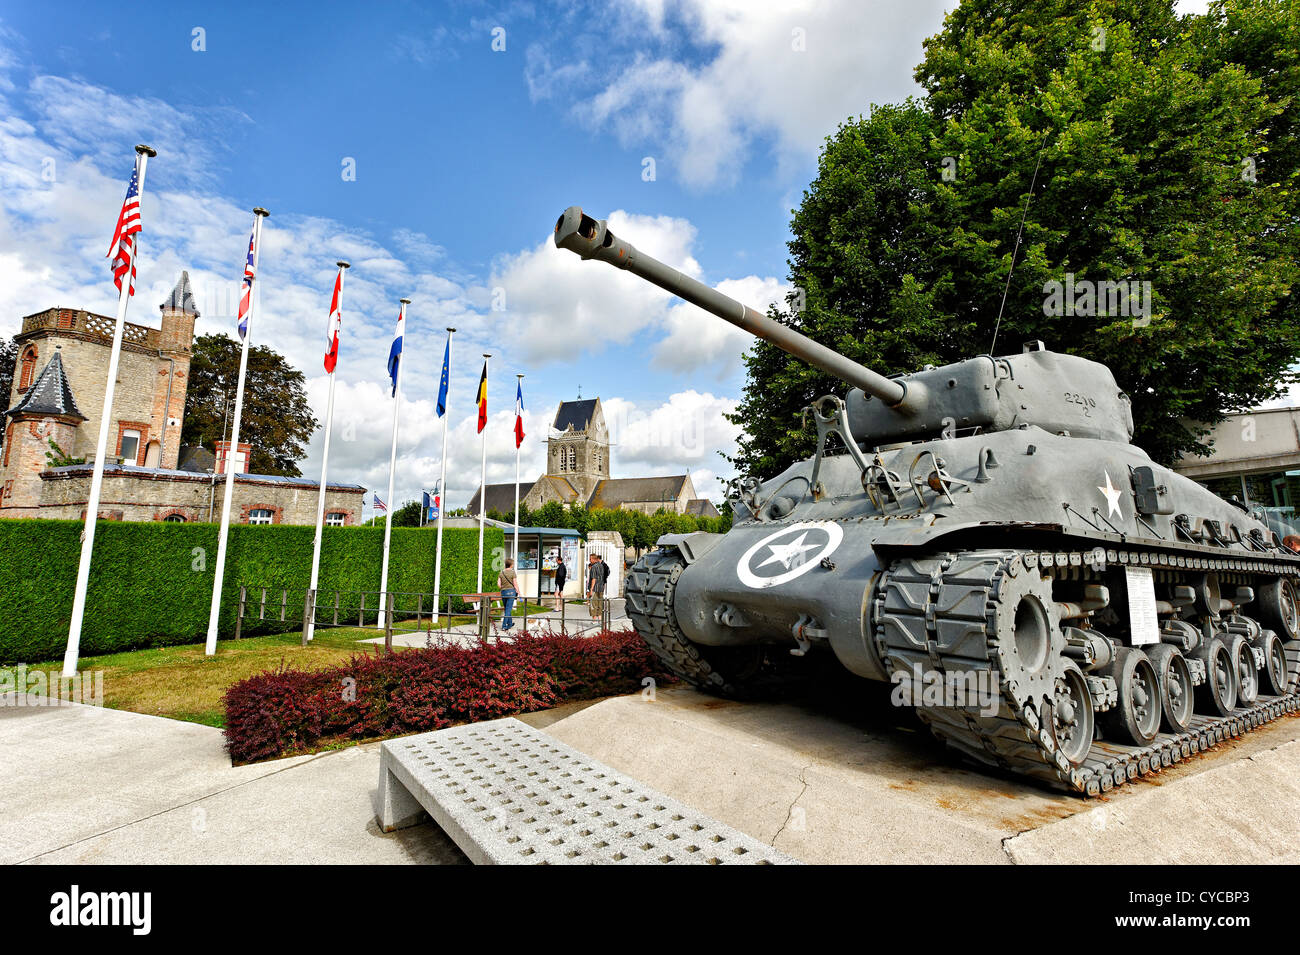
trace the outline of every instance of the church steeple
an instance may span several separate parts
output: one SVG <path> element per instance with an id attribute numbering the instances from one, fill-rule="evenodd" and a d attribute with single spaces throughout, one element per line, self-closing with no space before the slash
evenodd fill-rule
<path id="1" fill-rule="evenodd" d="M 584 500 L 589 497 L 598 482 L 609 477 L 609 438 L 599 398 L 560 402 L 558 406 L 548 441 L 548 474 L 564 478 Z"/>

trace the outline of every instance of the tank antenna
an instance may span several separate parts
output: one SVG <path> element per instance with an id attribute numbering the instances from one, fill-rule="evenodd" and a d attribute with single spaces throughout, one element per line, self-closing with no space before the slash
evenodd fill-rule
<path id="1" fill-rule="evenodd" d="M 1016 258 L 1021 241 L 1025 220 L 1041 163 L 1042 153 L 1045 147 L 1048 132 L 1045 131 L 1038 155 L 1036 164 L 1017 233 L 1016 240 L 999 311 L 995 325 L 995 329 L 990 350 L 990 356 L 994 353 L 1001 320 L 1004 311 Z"/>

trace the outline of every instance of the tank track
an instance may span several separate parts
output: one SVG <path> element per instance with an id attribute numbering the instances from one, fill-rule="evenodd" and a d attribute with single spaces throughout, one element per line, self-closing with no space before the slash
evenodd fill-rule
<path id="1" fill-rule="evenodd" d="M 746 695 L 747 684 L 734 674 L 724 673 L 707 659 L 703 648 L 689 640 L 678 628 L 670 611 L 675 584 L 686 563 L 680 553 L 671 547 L 647 554 L 635 563 L 625 579 L 624 591 L 627 612 L 636 631 L 670 672 L 696 686 L 720 694 L 734 697 Z"/>
<path id="2" fill-rule="evenodd" d="M 1261 694 L 1255 704 L 1237 709 L 1225 718 L 1196 714 L 1187 733 L 1160 733 L 1149 746 L 1130 746 L 1095 738 L 1083 761 L 1074 766 L 1061 752 L 1053 733 L 1033 704 L 1022 701 L 1029 694 L 999 671 L 1006 656 L 1000 652 L 997 619 L 1007 592 L 1023 591 L 1027 580 L 1041 580 L 1043 571 L 1056 580 L 1085 578 L 1103 555 L 1099 551 L 1035 552 L 1008 549 L 897 558 L 880 578 L 872 605 L 872 631 L 879 654 L 892 676 L 901 669 L 913 673 L 916 666 L 945 673 L 986 674 L 1000 690 L 997 713 L 988 716 L 977 706 L 920 706 L 915 711 L 939 738 L 972 759 L 1089 795 L 1097 795 L 1168 766 L 1300 708 L 1300 640 L 1285 643 L 1289 680 L 1287 694 L 1278 697 Z M 1105 565 L 1134 565 L 1168 570 L 1294 576 L 1294 564 L 1248 556 L 1204 558 L 1183 553 L 1108 549 L 1104 553 Z M 1098 676 L 1084 674 L 1094 697 L 1105 689 Z"/>
<path id="3" fill-rule="evenodd" d="M 697 686 L 726 692 L 735 690 L 722 675 L 705 660 L 697 646 L 690 642 L 677 627 L 669 611 L 674 585 L 686 563 L 675 550 L 666 549 L 648 553 L 633 565 L 625 579 L 624 590 L 627 612 L 636 631 L 665 666 L 675 675 Z"/>

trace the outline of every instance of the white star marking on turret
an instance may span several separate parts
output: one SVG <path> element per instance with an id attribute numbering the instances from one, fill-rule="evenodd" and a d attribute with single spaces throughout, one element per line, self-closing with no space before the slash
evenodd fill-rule
<path id="1" fill-rule="evenodd" d="M 1098 486 L 1098 489 L 1106 499 L 1108 507 L 1108 517 L 1113 516 L 1122 518 L 1122 512 L 1120 506 L 1121 491 L 1112 486 L 1112 483 L 1108 473 L 1104 471 L 1105 477 L 1105 487 Z"/>
<path id="2" fill-rule="evenodd" d="M 761 568 L 773 563 L 780 563 L 789 571 L 793 562 L 806 551 L 815 549 L 818 545 L 804 544 L 809 532 L 806 531 L 791 543 L 782 545 L 768 544 L 771 554 L 763 563 L 757 565 Z"/>

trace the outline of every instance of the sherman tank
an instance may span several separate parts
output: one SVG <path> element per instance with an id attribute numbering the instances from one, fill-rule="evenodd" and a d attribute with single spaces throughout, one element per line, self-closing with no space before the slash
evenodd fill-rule
<path id="1" fill-rule="evenodd" d="M 1154 461 L 1134 443 L 1131 403 L 1105 365 L 1030 342 L 1018 354 L 986 355 L 887 378 L 644 254 L 577 207 L 570 207 L 554 226 L 556 247 L 624 269 L 844 380 L 847 393 L 819 398 L 804 411 L 817 426 L 817 454 L 773 477 L 739 481 L 732 492 L 733 526 L 726 534 L 668 535 L 630 569 L 625 584 L 628 613 L 637 632 L 671 671 L 700 689 L 742 696 L 773 666 L 828 651 L 856 676 L 890 684 L 940 739 L 973 760 L 1093 796 L 1160 769 L 1297 709 L 1300 656 L 1296 595 L 1300 558 L 1240 502 L 1223 498 Z"/>

